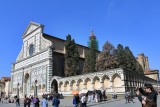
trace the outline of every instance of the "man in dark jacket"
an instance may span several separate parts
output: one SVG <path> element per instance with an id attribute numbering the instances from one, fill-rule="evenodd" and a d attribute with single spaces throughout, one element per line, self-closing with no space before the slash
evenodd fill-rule
<path id="1" fill-rule="evenodd" d="M 150 84 L 146 84 L 145 83 L 144 88 L 145 89 L 139 88 L 137 92 L 136 91 L 139 100 L 142 104 L 142 106 L 144 106 L 148 104 L 150 104 L 150 107 L 157 107 L 157 94 L 152 85 Z M 144 98 L 142 96 L 143 94 Z"/>

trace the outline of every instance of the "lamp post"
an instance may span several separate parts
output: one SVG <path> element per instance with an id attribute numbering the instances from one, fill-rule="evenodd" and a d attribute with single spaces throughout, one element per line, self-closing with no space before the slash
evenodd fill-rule
<path id="1" fill-rule="evenodd" d="M 17 85 L 17 96 L 19 99 L 19 82 Z"/>
<path id="2" fill-rule="evenodd" d="M 34 96 L 37 96 L 37 79 L 35 82 L 34 94 Z"/>

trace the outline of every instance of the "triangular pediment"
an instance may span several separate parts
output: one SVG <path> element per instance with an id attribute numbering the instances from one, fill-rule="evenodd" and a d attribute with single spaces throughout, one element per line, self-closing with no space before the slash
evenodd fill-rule
<path id="1" fill-rule="evenodd" d="M 38 28 L 42 26 L 41 24 L 33 22 L 30 22 L 23 35 L 22 38 L 26 37 L 27 35 L 33 32 Z"/>

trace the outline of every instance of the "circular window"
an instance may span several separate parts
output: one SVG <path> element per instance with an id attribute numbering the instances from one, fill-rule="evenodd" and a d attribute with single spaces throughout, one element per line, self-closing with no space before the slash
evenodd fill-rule
<path id="1" fill-rule="evenodd" d="M 34 52 L 34 46 L 35 45 L 31 44 L 29 50 L 29 55 L 32 56 Z"/>

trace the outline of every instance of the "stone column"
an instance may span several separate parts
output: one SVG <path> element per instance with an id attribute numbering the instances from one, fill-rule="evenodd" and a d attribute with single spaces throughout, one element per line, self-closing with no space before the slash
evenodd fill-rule
<path id="1" fill-rule="evenodd" d="M 78 84 L 76 84 L 76 90 L 80 90 L 78 88 Z"/>
<path id="2" fill-rule="evenodd" d="M 93 89 L 94 91 L 95 87 L 95 83 L 91 83 L 91 89 Z"/>
<path id="3" fill-rule="evenodd" d="M 70 86 L 69 91 L 72 91 L 73 89 L 73 85 L 71 83 Z"/>
<path id="4" fill-rule="evenodd" d="M 110 91 L 113 92 L 113 81 L 110 81 Z"/>
<path id="5" fill-rule="evenodd" d="M 104 87 L 104 82 L 100 82 L 100 89 L 103 89 Z"/>
<path id="6" fill-rule="evenodd" d="M 84 84 L 83 85 L 83 89 L 87 89 L 86 85 L 87 86 L 88 85 Z"/>
<path id="7" fill-rule="evenodd" d="M 58 92 L 62 91 L 61 90 L 61 88 L 58 84 Z"/>

